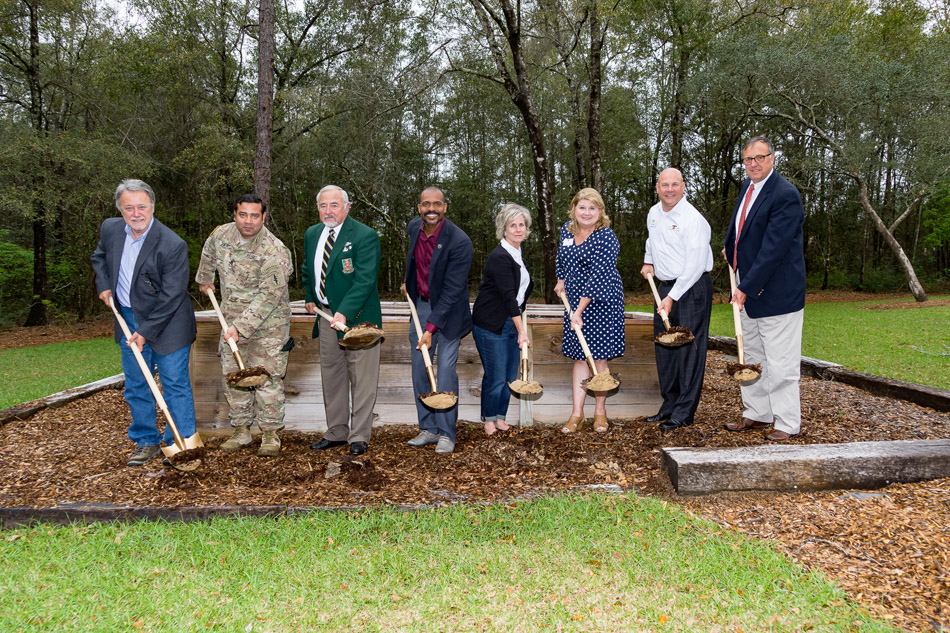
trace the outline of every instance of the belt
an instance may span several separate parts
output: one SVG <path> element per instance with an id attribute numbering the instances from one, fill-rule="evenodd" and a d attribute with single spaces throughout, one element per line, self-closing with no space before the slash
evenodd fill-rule
<path id="1" fill-rule="evenodd" d="M 658 282 L 662 285 L 673 285 L 676 283 L 676 279 L 671 280 L 667 280 L 657 279 Z"/>

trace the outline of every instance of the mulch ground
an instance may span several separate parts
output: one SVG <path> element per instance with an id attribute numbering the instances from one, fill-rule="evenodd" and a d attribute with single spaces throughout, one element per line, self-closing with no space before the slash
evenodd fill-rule
<path id="1" fill-rule="evenodd" d="M 669 446 L 745 446 L 766 443 L 759 433 L 729 433 L 721 426 L 740 412 L 739 388 L 724 372 L 726 357 L 712 352 L 696 425 L 666 435 L 641 419 L 612 419 L 608 434 L 595 434 L 589 426 L 576 435 L 565 435 L 551 426 L 519 429 L 486 437 L 479 426 L 460 422 L 459 444 L 453 456 L 437 456 L 431 447 L 414 450 L 405 444 L 417 431 L 411 424 L 377 427 L 367 455 L 351 459 L 342 447 L 323 452 L 309 451 L 313 434 L 284 432 L 281 456 L 273 459 L 258 458 L 252 448 L 232 455 L 215 450 L 224 438 L 209 439 L 203 465 L 192 474 L 164 468 L 158 459 L 137 470 L 123 465 L 132 448 L 125 435 L 130 415 L 119 391 L 108 391 L 0 428 L 0 506 L 48 507 L 66 503 L 95 502 L 149 506 L 216 505 L 368 506 L 491 501 L 604 483 L 676 501 L 692 511 L 757 538 L 770 540 L 794 558 L 835 578 L 855 599 L 907 630 L 932 631 L 950 625 L 950 480 L 893 486 L 866 497 L 841 491 L 789 494 L 762 493 L 724 494 L 688 499 L 678 499 L 660 465 L 660 449 Z M 803 432 L 790 442 L 799 444 L 950 437 L 950 415 L 904 402 L 878 397 L 842 384 L 806 379 L 802 383 Z"/>

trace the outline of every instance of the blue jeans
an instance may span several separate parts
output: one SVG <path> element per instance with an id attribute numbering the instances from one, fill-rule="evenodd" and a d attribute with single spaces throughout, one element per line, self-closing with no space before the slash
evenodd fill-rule
<path id="1" fill-rule="evenodd" d="M 520 360 L 520 350 L 518 346 L 518 332 L 510 316 L 504 324 L 501 334 L 496 334 L 477 325 L 473 327 L 473 336 L 483 367 L 483 374 L 481 390 L 481 418 L 485 421 L 505 420 L 511 396 L 508 383 L 516 379 Z"/>
<path id="2" fill-rule="evenodd" d="M 432 335 L 432 348 L 429 355 L 435 355 L 434 361 L 438 391 L 459 394 L 459 383 L 456 367 L 459 349 L 460 339 L 448 339 L 438 331 Z M 449 409 L 436 411 L 427 407 L 416 397 L 415 402 L 420 430 L 428 431 L 435 434 L 446 437 L 455 443 L 457 431 L 458 404 Z M 409 332 L 413 388 L 416 394 L 428 393 L 432 390 L 421 352 L 415 349 L 418 341 L 414 325 L 410 325 Z M 431 312 L 430 303 L 419 300 L 416 305 L 420 323 L 424 327 Z"/>
<path id="3" fill-rule="evenodd" d="M 196 428 L 194 403 L 188 370 L 190 351 L 190 344 L 166 355 L 156 354 L 146 342 L 142 354 L 148 368 L 158 369 L 163 395 L 173 420 L 183 439 L 194 435 Z M 132 419 L 128 432 L 128 438 L 139 446 L 158 446 L 163 438 L 156 425 L 156 401 L 126 339 L 123 335 L 120 341 L 122 367 L 125 377 L 124 397 L 130 408 Z M 120 305 L 120 310 L 130 329 L 134 333 L 138 326 L 131 309 Z M 174 444 L 174 435 L 167 423 L 163 439 L 168 446 Z"/>

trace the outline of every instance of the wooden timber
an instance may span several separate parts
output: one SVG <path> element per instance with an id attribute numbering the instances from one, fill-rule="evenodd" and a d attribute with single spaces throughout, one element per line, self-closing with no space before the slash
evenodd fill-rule
<path id="1" fill-rule="evenodd" d="M 543 384 L 544 392 L 538 396 L 513 396 L 508 421 L 515 424 L 562 424 L 569 417 L 571 406 L 570 385 L 572 361 L 560 354 L 563 308 L 556 305 L 528 304 L 527 320 L 532 346 L 529 350 L 529 377 Z M 608 414 L 612 417 L 635 417 L 655 414 L 661 402 L 655 363 L 651 314 L 627 312 L 625 325 L 626 349 L 624 356 L 610 362 L 610 371 L 621 375 L 622 385 L 608 395 Z M 310 338 L 315 317 L 306 313 L 301 302 L 293 302 L 291 334 L 295 341 L 284 383 L 286 392 L 285 423 L 290 430 L 319 431 L 326 428 L 320 372 L 318 340 Z M 416 416 L 409 361 L 409 309 L 403 302 L 383 302 L 383 328 L 386 334 L 382 342 L 378 397 L 375 409 L 376 424 L 416 424 Z M 198 425 L 203 434 L 228 430 L 228 407 L 224 394 L 224 381 L 217 352 L 220 326 L 212 311 L 197 312 L 198 334 L 192 350 L 190 372 L 193 385 Z M 476 421 L 480 420 L 479 401 L 482 368 L 473 338 L 467 335 L 461 342 L 457 367 L 460 383 L 459 403 L 461 420 Z M 587 407 L 592 417 L 593 399 Z"/>
<path id="2" fill-rule="evenodd" d="M 661 460 L 677 492 L 682 495 L 698 495 L 729 491 L 773 490 L 782 491 L 845 489 L 875 489 L 894 483 L 905 483 L 950 477 L 950 439 L 807 445 L 769 445 L 735 448 L 664 448 Z"/>

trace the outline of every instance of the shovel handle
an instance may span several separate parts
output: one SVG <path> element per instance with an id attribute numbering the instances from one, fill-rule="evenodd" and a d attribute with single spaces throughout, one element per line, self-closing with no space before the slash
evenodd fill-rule
<path id="1" fill-rule="evenodd" d="M 437 385 L 427 345 L 422 345 L 420 349 L 424 360 L 428 376 L 431 384 L 432 392 L 437 392 Z M 421 340 L 423 335 L 417 311 L 410 296 L 406 292 L 407 303 L 408 303 L 417 335 L 417 340 Z"/>
<path id="2" fill-rule="evenodd" d="M 326 312 L 320 309 L 315 307 L 314 310 L 316 314 L 323 318 L 332 323 L 333 319 L 333 316 Z M 341 331 L 345 331 L 350 328 L 343 327 Z M 335 327 L 332 329 L 340 329 Z"/>
<path id="3" fill-rule="evenodd" d="M 736 335 L 738 358 L 738 364 L 744 365 L 744 358 L 743 337 L 741 323 L 739 306 L 733 302 L 737 288 L 735 272 L 731 265 L 726 264 L 729 272 L 731 290 L 730 301 L 733 309 L 734 325 Z"/>
<path id="4" fill-rule="evenodd" d="M 597 376 L 598 372 L 593 361 L 592 355 L 590 351 L 585 338 L 580 328 L 577 328 L 572 325 L 573 330 L 577 336 L 585 355 L 585 358 L 592 372 L 592 376 Z M 563 291 L 560 296 L 567 312 L 569 320 L 572 320 L 573 314 L 565 291 Z"/>
<path id="5" fill-rule="evenodd" d="M 527 382 L 528 374 L 528 342 L 521 343 L 520 354 L 520 359 L 522 379 L 523 381 Z"/>
<path id="6" fill-rule="evenodd" d="M 663 322 L 668 331 L 671 327 L 666 311 L 659 308 L 661 301 L 652 274 L 648 274 L 646 276 L 653 294 L 657 307 L 657 311 Z"/>
<path id="7" fill-rule="evenodd" d="M 182 450 L 185 450 L 185 444 L 175 424 L 165 401 L 155 382 L 153 374 L 149 369 L 139 349 L 133 344 L 128 344 L 151 390 L 154 397 L 165 417 L 173 434 L 176 445 Z M 127 345 L 132 335 L 126 322 L 114 304 L 113 300 L 110 296 L 109 304 L 125 336 Z"/>
<path id="8" fill-rule="evenodd" d="M 209 288 L 206 292 L 210 299 L 213 307 L 222 329 L 222 333 L 226 333 L 229 327 L 217 302 L 214 291 Z M 228 338 L 226 340 L 230 347 L 240 370 L 244 370 L 245 368 L 239 351 L 233 338 Z"/>

